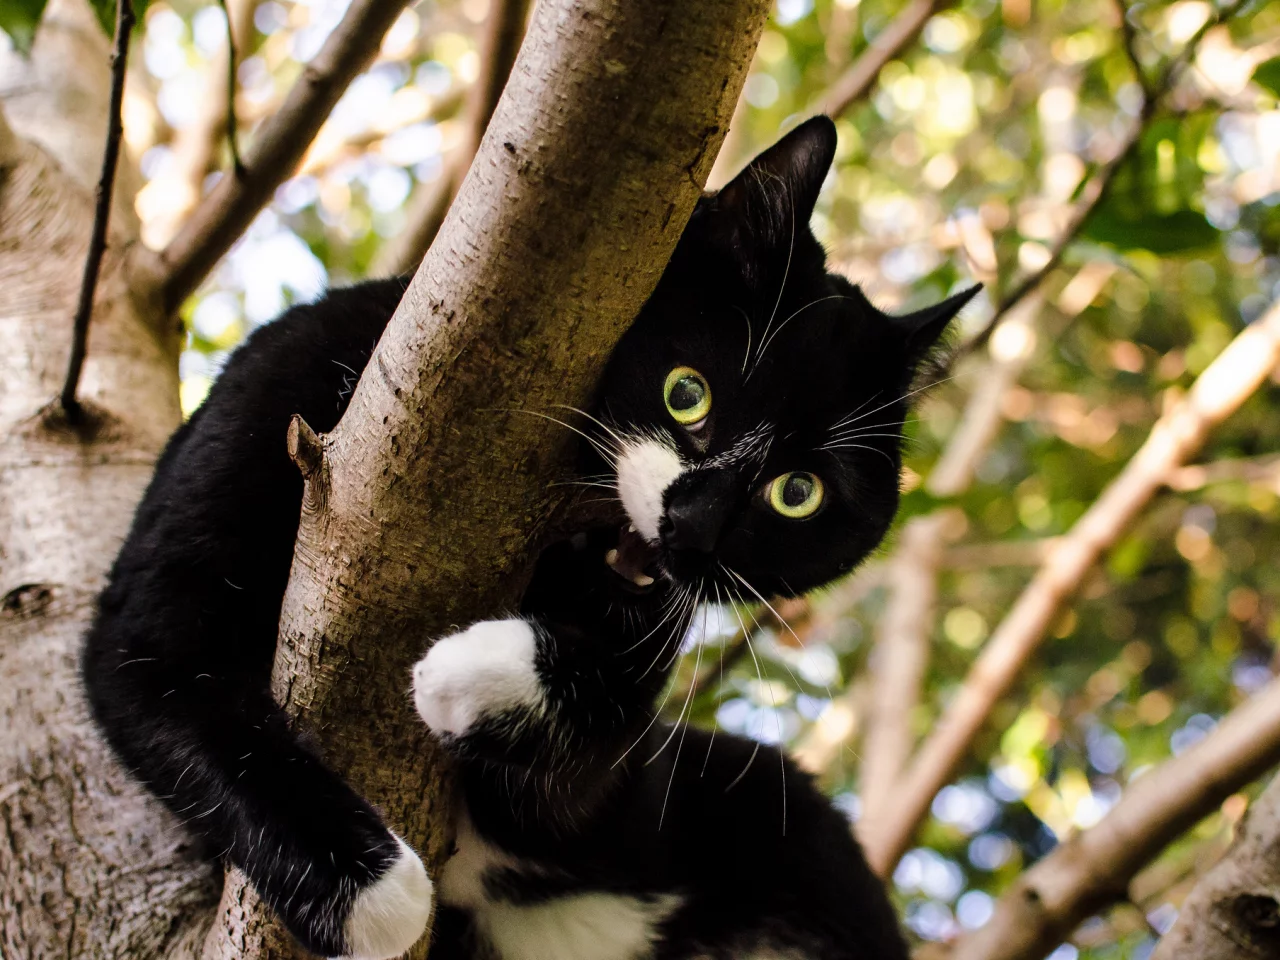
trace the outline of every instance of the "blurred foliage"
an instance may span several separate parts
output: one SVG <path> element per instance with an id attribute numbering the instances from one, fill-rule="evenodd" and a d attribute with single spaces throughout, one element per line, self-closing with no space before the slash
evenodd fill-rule
<path id="1" fill-rule="evenodd" d="M 1002 424 L 962 493 L 939 500 L 922 483 L 951 439 L 989 360 L 979 352 L 920 405 L 910 447 L 902 519 L 952 507 L 963 517 L 948 548 L 1025 547 L 1066 531 L 1136 451 L 1160 412 L 1280 290 L 1280 4 L 1255 3 L 1203 38 L 1194 67 L 1166 97 L 1093 215 L 1043 283 L 1044 303 L 1027 335 L 994 337 L 991 351 L 1026 363 L 1002 401 Z M 1022 681 L 977 743 L 962 778 L 938 795 L 931 820 L 895 875 L 895 890 L 914 936 L 940 940 L 982 923 L 1009 880 L 1071 832 L 1097 822 L 1136 775 L 1188 747 L 1275 672 L 1280 606 L 1280 470 L 1163 492 L 1087 581 Z M 840 150 L 813 223 L 838 268 L 886 308 L 906 309 L 934 301 L 979 277 L 996 291 L 1046 263 L 1086 179 L 1115 156 L 1143 106 L 1113 0 L 965 0 L 931 19 L 917 42 L 885 67 L 871 96 L 838 119 Z M 230 347 L 289 303 L 361 276 L 380 243 L 399 229 L 409 191 L 441 174 L 443 156 L 459 138 L 457 96 L 479 73 L 476 33 L 488 12 L 488 0 L 426 0 L 401 15 L 376 62 L 346 93 L 302 166 L 183 312 L 189 334 L 181 365 L 184 408 L 197 406 Z M 829 590 L 789 632 L 765 625 L 689 703 L 688 716 L 819 757 L 822 780 L 853 818 L 858 812 L 857 732 L 867 696 L 860 682 L 886 588 L 872 576 L 892 542 L 851 583 Z M 218 5 L 156 0 L 146 12 L 126 104 L 126 143 L 148 182 L 136 201 L 146 241 L 159 246 L 218 173 L 182 178 L 182 139 L 201 121 L 196 106 L 226 37 Z M 741 161 L 772 140 L 856 58 L 902 7 L 894 0 L 781 0 L 752 68 L 728 151 Z M 925 734 L 1031 573 L 1027 562 L 952 563 L 944 558 L 927 689 L 911 720 Z M 1171 920 L 1189 877 L 1227 841 L 1246 804 L 1235 797 L 1148 870 L 1145 898 L 1091 919 L 1053 959 L 1141 957 Z M 252 5 L 254 32 L 237 70 L 242 137 L 271 112 L 343 13 L 344 0 L 263 0 Z M 1128 13 L 1145 76 L 1154 78 L 1211 13 L 1203 0 L 1135 4 Z M 1270 384 L 1215 433 L 1202 457 L 1207 464 L 1280 451 L 1280 390 Z M 711 610 L 696 626 L 679 682 L 717 668 L 720 646 L 752 611 Z M 22 44 L 39 9 L 28 0 L 0 0 L 0 26 Z M 967 317 L 969 333 L 991 316 L 990 296 Z M 667 710 L 679 716 L 684 697 L 672 695 Z M 214 167 L 226 164 L 225 143 L 213 153 Z"/>

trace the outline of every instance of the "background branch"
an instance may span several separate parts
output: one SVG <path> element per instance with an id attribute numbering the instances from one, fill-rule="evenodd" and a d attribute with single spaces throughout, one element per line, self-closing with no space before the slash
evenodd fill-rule
<path id="1" fill-rule="evenodd" d="M 243 156 L 243 168 L 235 175 L 224 175 L 182 226 L 168 246 L 158 254 L 138 249 L 139 267 L 162 314 L 171 315 L 227 251 L 271 197 L 277 187 L 291 176 L 311 141 L 350 82 L 376 55 L 382 38 L 406 5 L 406 0 L 354 0 L 340 23 L 332 32 L 315 58 L 308 64 L 277 113 L 260 127 Z"/>
<path id="2" fill-rule="evenodd" d="M 1177 921 L 1157 946 L 1151 960 L 1265 960 L 1276 955 L 1280 946 L 1280 776 L 1276 777 L 1249 810 L 1235 845 L 1222 860 L 1199 881 L 1181 906 Z"/>
<path id="3" fill-rule="evenodd" d="M 950 960 L 1038 960 L 1051 951 L 1090 915 L 1125 898 L 1133 877 L 1165 847 L 1280 760 L 1280 680 L 1275 680 L 1233 711 L 1201 742 L 1132 781 L 1115 807 L 1097 825 L 1066 840 L 1019 877 L 999 898 L 992 918 L 981 928 L 952 944 Z M 1207 955 L 1189 950 L 1177 956 L 1200 960 Z"/>
<path id="4" fill-rule="evenodd" d="M 1141 448 L 1056 547 L 987 642 L 960 690 L 910 764 L 893 807 L 863 835 L 869 859 L 881 875 L 887 875 L 904 852 L 938 791 L 954 776 L 998 700 L 1007 693 L 1059 612 L 1103 551 L 1115 543 L 1173 470 L 1201 448 L 1212 428 L 1235 410 L 1265 381 L 1280 360 L 1280 305 L 1273 304 L 1263 317 L 1242 331 L 1199 377 L 1187 397 L 1159 419 Z"/>
<path id="5" fill-rule="evenodd" d="M 448 157 L 440 174 L 434 181 L 418 185 L 411 196 L 402 229 L 381 247 L 370 267 L 372 276 L 389 276 L 409 272 L 416 268 L 430 246 L 471 164 L 514 64 L 527 21 L 530 0 L 493 0 L 480 51 L 482 72 L 469 93 L 462 140 Z"/>
<path id="6" fill-rule="evenodd" d="M 832 117 L 838 117 L 870 95 L 885 64 L 901 55 L 908 46 L 913 43 L 932 16 L 952 5 L 955 0 L 910 0 L 907 4 L 889 24 L 882 30 L 856 60 L 822 93 L 811 104 L 809 113 L 824 113 Z"/>
<path id="7" fill-rule="evenodd" d="M 985 345 L 1013 308 L 1041 284 L 1059 266 L 1066 251 L 1079 236 L 1095 212 L 1106 199 L 1118 172 L 1141 145 L 1142 137 L 1155 118 L 1161 104 L 1173 91 L 1185 68 L 1194 58 L 1200 43 L 1211 28 L 1230 18 L 1246 4 L 1249 0 L 1234 0 L 1213 13 L 1188 39 L 1181 52 L 1167 63 L 1153 83 L 1147 81 L 1126 34 L 1125 50 L 1144 94 L 1139 114 L 1121 146 L 1110 159 L 1091 174 L 1077 191 L 1077 199 L 1067 224 L 1050 250 L 1050 256 L 1043 265 L 1019 281 L 1000 298 L 999 305 L 987 323 L 960 349 L 960 356 L 966 355 Z M 1120 18 L 1129 30 L 1127 9 L 1120 3 Z"/>
<path id="8" fill-rule="evenodd" d="M 871 688 L 870 709 L 866 720 L 860 781 L 864 822 L 874 822 L 894 796 L 898 778 L 914 747 L 913 713 L 918 705 L 929 660 L 937 593 L 937 575 L 941 557 L 944 530 L 952 518 L 943 511 L 913 518 L 904 525 L 887 573 L 888 593 L 885 609 L 878 622 L 875 645 L 868 667 Z"/>

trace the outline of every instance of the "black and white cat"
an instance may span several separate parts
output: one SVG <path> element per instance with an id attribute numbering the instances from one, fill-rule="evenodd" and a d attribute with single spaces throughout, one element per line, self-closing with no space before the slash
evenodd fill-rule
<path id="1" fill-rule="evenodd" d="M 616 493 L 628 519 L 618 528 L 588 530 L 542 554 L 518 617 L 486 621 L 435 643 L 414 671 L 414 700 L 425 722 L 460 757 L 465 803 L 457 818 L 457 848 L 433 888 L 420 861 L 365 802 L 298 743 L 268 691 L 277 624 L 296 529 L 302 482 L 284 450 L 285 427 L 295 412 L 321 431 L 333 428 L 403 288 L 399 282 L 364 284 L 291 311 L 259 331 L 233 356 L 205 403 L 169 444 L 111 576 L 85 650 L 84 673 L 96 717 L 125 764 L 224 859 L 240 867 L 301 942 L 321 955 L 395 957 L 419 938 L 438 895 L 433 956 L 511 960 L 906 957 L 890 904 L 839 816 L 804 775 L 770 747 L 657 721 L 655 707 L 696 603 L 795 594 L 849 571 L 880 542 L 896 510 L 902 426 L 911 385 L 941 333 L 973 291 L 906 318 L 882 315 L 851 284 L 829 273 L 807 223 L 834 153 L 835 127 L 819 117 L 800 126 L 697 208 L 661 283 L 611 358 L 595 409 L 583 472 Z"/>

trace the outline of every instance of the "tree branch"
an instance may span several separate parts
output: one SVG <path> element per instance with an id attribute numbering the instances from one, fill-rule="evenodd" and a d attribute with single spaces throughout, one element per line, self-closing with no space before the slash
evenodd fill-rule
<path id="1" fill-rule="evenodd" d="M 117 0 L 114 46 L 111 61 L 111 88 L 107 119 L 108 123 L 100 177 L 96 189 L 94 220 L 73 325 L 73 332 L 66 379 L 60 395 L 60 404 L 68 420 L 75 425 L 82 420 L 83 410 L 77 398 L 78 385 L 87 351 L 87 339 L 98 275 L 106 246 L 112 199 L 123 129 L 121 115 L 130 36 L 135 20 L 131 0 Z"/>
<path id="2" fill-rule="evenodd" d="M 899 776 L 916 743 L 911 716 L 919 701 L 930 654 L 931 636 L 935 619 L 938 568 L 941 560 L 943 532 L 950 517 L 941 512 L 910 519 L 903 528 L 896 551 L 889 563 L 887 604 L 878 624 L 875 646 L 869 666 L 872 690 L 871 703 L 863 745 L 860 785 L 864 821 L 873 823 L 892 799 Z"/>
<path id="3" fill-rule="evenodd" d="M 1142 107 L 1120 149 L 1088 178 L 1080 188 L 1069 221 L 1051 250 L 1049 259 L 1038 269 L 1026 276 L 1001 298 L 999 305 L 987 324 L 960 348 L 959 356 L 968 355 L 986 344 L 996 329 L 1014 307 L 1039 286 L 1059 266 L 1066 251 L 1081 233 L 1094 213 L 1108 196 L 1116 175 L 1141 144 L 1142 136 L 1153 121 L 1162 102 L 1172 91 L 1186 66 L 1192 61 L 1202 39 L 1211 28 L 1233 16 L 1250 0 L 1234 0 L 1213 13 L 1188 40 L 1179 54 L 1168 62 L 1155 81 L 1148 83 L 1131 46 L 1126 42 L 1125 49 L 1138 83 L 1144 91 Z M 1131 30 L 1123 5 L 1120 20 Z"/>
<path id="4" fill-rule="evenodd" d="M 243 156 L 243 168 L 235 175 L 224 175 L 191 215 L 167 247 L 157 255 L 140 249 L 138 271 L 164 315 L 171 315 L 192 292 L 268 202 L 277 186 L 292 174 L 311 141 L 351 81 L 375 57 L 382 38 L 405 6 L 407 0 L 354 0 L 345 15 L 297 81 L 279 110 L 263 124 Z"/>
<path id="5" fill-rule="evenodd" d="M 416 268 L 429 248 L 472 162 L 515 61 L 528 17 L 529 0 L 494 0 L 481 47 L 482 72 L 469 93 L 463 140 L 449 157 L 441 174 L 432 182 L 418 185 L 410 199 L 404 227 L 378 251 L 369 270 L 372 276 L 389 276 L 409 272 Z"/>
<path id="6" fill-rule="evenodd" d="M 954 0 L 909 0 L 908 4 L 875 38 L 852 65 L 847 68 L 832 84 L 812 101 L 809 113 L 824 113 L 832 117 L 839 116 L 867 97 L 873 89 L 881 71 L 888 62 L 898 57 L 918 36 L 933 15 L 953 5 Z"/>
<path id="7" fill-rule="evenodd" d="M 442 761 L 405 695 L 406 677 L 429 639 L 515 604 L 526 580 L 535 537 L 552 512 L 549 485 L 570 467 L 570 434 L 550 434 L 546 421 L 517 412 L 586 403 L 613 344 L 653 289 L 699 196 L 765 21 L 769 0 L 656 0 L 641 5 L 609 0 L 542 0 L 467 179 L 371 359 L 339 426 L 324 438 L 324 467 L 308 481 L 290 583 L 283 604 L 272 690 L 300 728 L 321 742 L 327 763 L 384 812 L 390 824 L 438 868 L 447 850 L 451 803 Z M 236 929 L 218 925 L 209 954 L 228 958 L 271 942 L 272 924 L 235 875 L 222 896 Z M 389 749 L 406 762 L 386 763 Z"/>
<path id="8" fill-rule="evenodd" d="M 998 700 L 1006 694 L 1062 608 L 1094 563 L 1122 534 L 1171 473 L 1201 447 L 1214 427 L 1233 412 L 1266 380 L 1280 359 L 1280 304 L 1274 304 L 1264 316 L 1241 332 L 1200 376 L 1186 398 L 1158 420 L 1143 446 L 1055 548 L 991 637 L 943 717 L 917 753 L 903 779 L 896 803 L 866 836 L 867 855 L 881 876 L 891 871 L 925 816 L 936 793 L 953 777 Z"/>
<path id="9" fill-rule="evenodd" d="M 1011 341 L 1020 348 L 993 355 L 985 367 L 966 403 L 963 413 L 946 446 L 926 481 L 926 489 L 935 497 L 952 497 L 968 489 L 981 459 L 999 431 L 1004 419 L 1002 405 L 1007 391 L 1016 384 L 1032 355 L 1035 342 L 1035 321 L 1044 304 L 1043 292 L 1037 291 L 1013 308 L 1007 330 L 1014 334 Z"/>
<path id="10" fill-rule="evenodd" d="M 1179 910 L 1178 919 L 1156 948 L 1151 960 L 1260 960 L 1275 956 L 1280 946 L 1280 776 L 1275 777 L 1249 811 L 1236 842 L 1224 858 L 1198 882 Z"/>
<path id="11" fill-rule="evenodd" d="M 1114 808 L 1097 825 L 1070 838 L 1021 875 L 1000 897 L 989 923 L 951 945 L 950 960 L 1040 960 L 1091 914 L 1125 899 L 1133 877 L 1165 847 L 1280 760 L 1280 679 L 1275 681 L 1229 714 L 1205 740 L 1133 781 Z M 1182 951 L 1176 955 L 1201 960 L 1207 955 L 1198 951 Z"/>

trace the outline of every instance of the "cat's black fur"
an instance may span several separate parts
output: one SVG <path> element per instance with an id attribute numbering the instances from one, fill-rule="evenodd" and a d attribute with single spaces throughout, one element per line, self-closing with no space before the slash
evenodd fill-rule
<path id="1" fill-rule="evenodd" d="M 807 223 L 834 152 L 834 126 L 816 117 L 759 158 L 722 193 L 702 199 L 655 293 L 610 360 L 590 428 L 601 452 L 585 451 L 584 471 L 621 490 L 637 443 L 659 441 L 654 463 L 677 463 L 651 515 L 621 497 L 643 534 L 594 529 L 541 557 L 519 620 L 491 621 L 439 642 L 414 671 L 420 713 L 461 759 L 465 793 L 458 852 L 440 877 L 436 956 L 521 958 L 726 957 L 896 958 L 907 956 L 884 891 L 866 867 L 844 820 L 775 747 L 650 721 L 696 599 L 722 601 L 801 592 L 848 571 L 882 539 L 896 509 L 902 423 L 914 374 L 969 293 L 910 317 L 888 318 L 842 278 L 829 274 Z M 231 359 L 203 405 L 167 447 L 103 596 L 85 651 L 84 674 L 95 715 L 123 762 L 221 856 L 241 868 L 304 944 L 323 955 L 358 952 L 348 923 L 375 888 L 412 859 L 371 808 L 298 743 L 268 691 L 278 615 L 290 565 L 302 484 L 284 449 L 285 427 L 296 412 L 320 432 L 333 428 L 404 286 L 391 280 L 334 292 L 259 329 Z M 676 366 L 694 367 L 711 386 L 712 412 L 692 431 L 675 423 L 664 402 L 663 383 Z M 788 471 L 808 471 L 823 480 L 826 498 L 811 518 L 790 520 L 770 508 L 763 488 Z M 415 912 L 399 928 L 365 943 L 411 942 Z M 612 568 L 604 559 L 615 547 L 624 555 Z"/>

